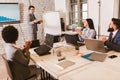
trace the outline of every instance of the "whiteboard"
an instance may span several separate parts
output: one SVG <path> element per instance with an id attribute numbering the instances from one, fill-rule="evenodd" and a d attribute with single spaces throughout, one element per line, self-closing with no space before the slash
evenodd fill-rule
<path id="1" fill-rule="evenodd" d="M 48 33 L 48 34 L 57 35 L 61 35 L 61 31 L 62 33 L 61 29 L 60 18 L 59 12 L 47 12 L 49 13 L 45 13 L 43 16 L 44 22 L 44 30 L 45 34 Z"/>

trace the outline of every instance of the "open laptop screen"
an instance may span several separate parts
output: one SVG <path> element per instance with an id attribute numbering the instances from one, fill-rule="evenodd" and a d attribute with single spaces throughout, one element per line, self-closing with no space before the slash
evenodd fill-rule
<path id="1" fill-rule="evenodd" d="M 32 48 L 40 46 L 40 44 L 39 40 L 33 40 L 31 45 L 30 48 Z"/>
<path id="2" fill-rule="evenodd" d="M 78 34 L 71 34 L 73 35 L 69 34 L 65 34 L 65 39 L 68 44 L 77 45 L 78 45 L 77 41 L 79 41 Z"/>
<path id="3" fill-rule="evenodd" d="M 54 35 L 48 34 L 46 34 L 45 44 L 50 47 L 53 47 L 54 39 Z"/>

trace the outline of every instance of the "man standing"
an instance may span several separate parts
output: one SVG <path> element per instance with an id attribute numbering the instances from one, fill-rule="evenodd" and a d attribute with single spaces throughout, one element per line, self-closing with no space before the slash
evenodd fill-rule
<path id="1" fill-rule="evenodd" d="M 39 24 L 43 22 L 42 20 L 37 20 L 34 14 L 35 10 L 35 7 L 31 5 L 30 5 L 28 9 L 29 9 L 28 21 L 29 27 L 28 27 L 30 35 L 32 40 L 37 40 L 37 30 L 38 32 L 37 24 Z"/>

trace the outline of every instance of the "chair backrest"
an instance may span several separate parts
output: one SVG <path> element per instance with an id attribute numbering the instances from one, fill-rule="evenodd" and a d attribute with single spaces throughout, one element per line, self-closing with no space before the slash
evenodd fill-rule
<path id="1" fill-rule="evenodd" d="M 13 79 L 13 77 L 8 63 L 4 55 L 2 55 L 3 60 L 7 71 L 8 76 L 8 80 L 11 80 Z M 11 79 L 9 79 L 9 78 L 10 78 Z"/>

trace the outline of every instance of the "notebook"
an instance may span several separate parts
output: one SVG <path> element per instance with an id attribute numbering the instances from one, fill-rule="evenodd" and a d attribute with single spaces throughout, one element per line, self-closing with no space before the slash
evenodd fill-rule
<path id="1" fill-rule="evenodd" d="M 88 60 L 92 61 L 94 61 L 89 58 L 92 54 L 93 53 L 91 53 L 84 55 L 81 57 L 84 58 Z"/>
<path id="2" fill-rule="evenodd" d="M 89 59 L 96 61 L 98 61 L 102 62 L 106 59 L 107 55 L 108 54 L 105 54 L 93 52 L 89 57 Z"/>
<path id="3" fill-rule="evenodd" d="M 69 60 L 64 60 L 58 63 L 57 64 L 58 67 L 62 69 L 68 68 L 69 67 L 75 64 L 76 63 Z"/>

